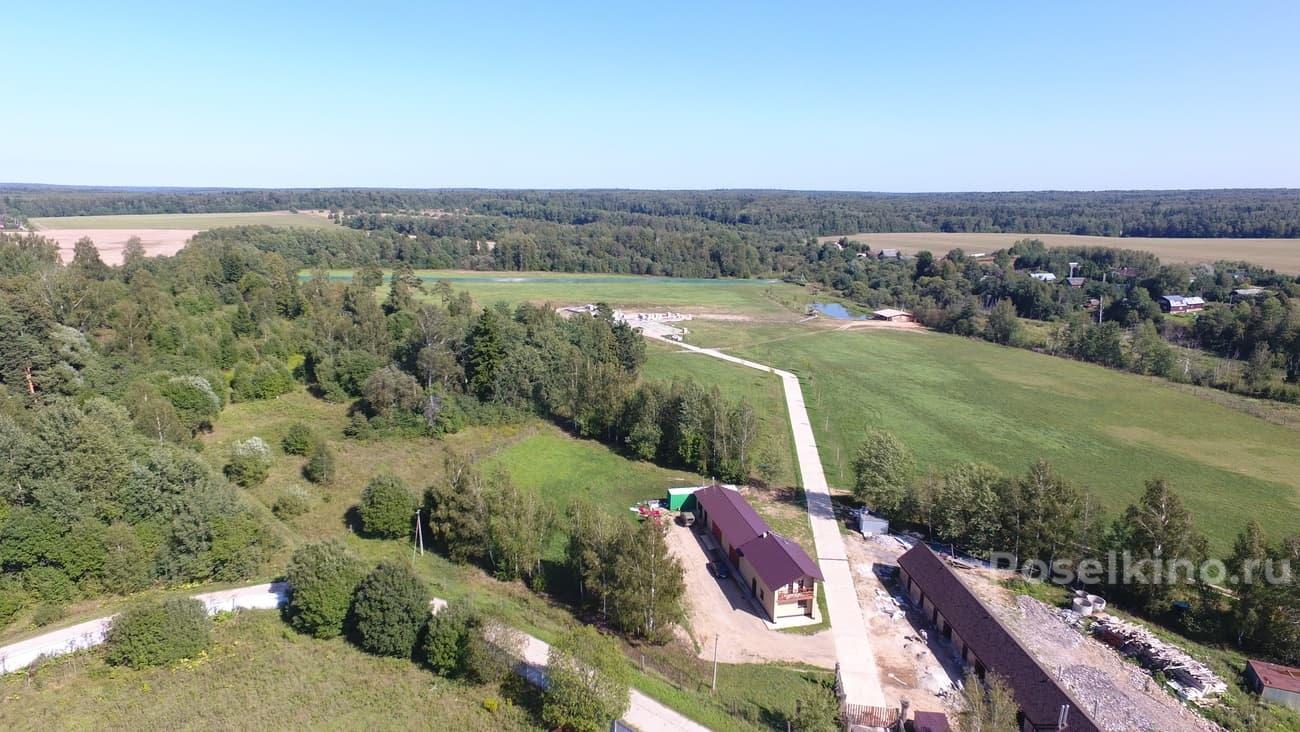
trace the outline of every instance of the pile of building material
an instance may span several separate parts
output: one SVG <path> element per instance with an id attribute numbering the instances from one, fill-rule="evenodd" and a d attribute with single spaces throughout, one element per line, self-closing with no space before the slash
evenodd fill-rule
<path id="1" fill-rule="evenodd" d="M 1190 701 L 1202 701 L 1226 692 L 1227 684 L 1205 665 L 1190 656 L 1180 649 L 1161 640 L 1145 628 L 1107 614 L 1098 614 L 1091 630 L 1100 639 L 1126 655 L 1132 657 L 1147 669 L 1163 673 L 1171 687 L 1182 697 Z"/>

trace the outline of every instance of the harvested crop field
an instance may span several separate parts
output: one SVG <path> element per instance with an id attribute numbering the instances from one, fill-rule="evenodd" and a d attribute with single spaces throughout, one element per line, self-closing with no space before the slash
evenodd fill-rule
<path id="1" fill-rule="evenodd" d="M 1051 247 L 1082 246 L 1117 248 L 1147 251 L 1168 262 L 1202 263 L 1223 260 L 1242 260 L 1283 272 L 1300 273 L 1300 239 L 1109 237 L 1056 234 L 995 233 L 954 233 L 922 232 L 918 233 L 884 233 L 847 235 L 850 240 L 867 242 L 872 249 L 895 248 L 911 255 L 925 249 L 941 255 L 954 248 L 963 248 L 967 253 L 988 252 L 1008 247 L 1015 241 L 1026 238 L 1038 238 Z M 825 236 L 820 241 L 837 241 L 841 236 Z"/>
<path id="2" fill-rule="evenodd" d="M 181 250 L 189 240 L 201 230 L 179 229 L 58 229 L 38 231 L 41 235 L 58 243 L 60 257 L 64 263 L 71 261 L 76 242 L 84 237 L 91 239 L 104 262 L 110 265 L 121 264 L 126 243 L 132 236 L 139 237 L 147 254 L 151 256 L 170 256 Z"/>

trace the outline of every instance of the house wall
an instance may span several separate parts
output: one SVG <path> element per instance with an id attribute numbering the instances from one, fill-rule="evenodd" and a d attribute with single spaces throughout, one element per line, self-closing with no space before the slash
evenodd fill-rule
<path id="1" fill-rule="evenodd" d="M 764 609 L 769 619 L 775 621 L 778 617 L 776 613 L 775 593 L 766 586 L 746 557 L 740 556 L 738 570 L 746 590 L 752 592 L 752 588 L 758 591 L 753 593 L 755 598 Z"/>

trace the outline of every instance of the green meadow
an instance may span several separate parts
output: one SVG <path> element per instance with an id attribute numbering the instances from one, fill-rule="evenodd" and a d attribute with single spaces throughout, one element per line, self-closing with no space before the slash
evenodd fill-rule
<path id="1" fill-rule="evenodd" d="M 1274 537 L 1293 533 L 1300 510 L 1300 435 L 1295 428 L 1273 424 L 1186 387 L 1059 358 L 963 338 L 925 332 L 755 324 L 743 326 L 699 323 L 691 340 L 799 374 L 828 480 L 842 488 L 851 485 L 850 460 L 866 429 L 883 428 L 894 432 L 912 448 L 923 471 L 966 461 L 980 461 L 1017 474 L 1038 458 L 1048 459 L 1061 474 L 1093 491 L 1111 511 L 1118 512 L 1141 493 L 1145 479 L 1164 476 L 1179 491 L 1217 550 L 1225 551 L 1248 519 L 1257 518 Z"/>
<path id="2" fill-rule="evenodd" d="M 581 274 L 538 272 L 473 272 L 457 270 L 417 270 L 416 274 L 430 285 L 441 280 L 447 281 L 457 290 L 467 291 L 481 304 L 529 302 L 565 305 L 604 302 L 614 307 L 629 308 L 639 307 L 663 309 L 680 308 L 690 312 L 714 312 L 746 315 L 752 317 L 789 319 L 805 309 L 808 298 L 804 288 L 778 281 L 755 279 L 697 279 L 605 274 Z M 329 270 L 331 279 L 351 280 L 353 269 Z"/>

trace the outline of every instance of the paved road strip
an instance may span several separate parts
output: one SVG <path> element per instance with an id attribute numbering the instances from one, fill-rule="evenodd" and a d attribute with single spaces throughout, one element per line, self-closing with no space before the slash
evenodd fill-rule
<path id="1" fill-rule="evenodd" d="M 841 685 L 847 702 L 872 706 L 885 706 L 885 700 L 870 640 L 847 560 L 847 552 L 834 514 L 829 491 L 798 378 L 792 373 L 727 354 L 715 349 L 702 348 L 646 333 L 649 338 L 689 351 L 776 375 L 781 379 L 807 503 L 808 513 L 813 532 L 816 556 L 825 578 L 824 587 L 833 638 L 839 663 Z"/>

